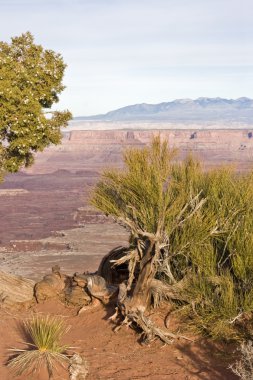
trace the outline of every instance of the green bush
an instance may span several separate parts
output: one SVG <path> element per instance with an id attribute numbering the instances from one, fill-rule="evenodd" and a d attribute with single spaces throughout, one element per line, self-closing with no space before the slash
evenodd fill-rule
<path id="1" fill-rule="evenodd" d="M 214 170 L 205 171 L 199 162 L 190 156 L 180 163 L 175 161 L 176 151 L 170 149 L 166 141 L 162 142 L 160 137 L 155 137 L 151 146 L 141 149 L 128 149 L 124 154 L 125 170 L 106 170 L 92 195 L 92 203 L 106 214 L 112 216 L 130 231 L 130 249 L 136 248 L 142 258 L 151 235 L 156 242 L 160 253 L 155 253 L 155 259 L 152 263 L 155 276 L 171 286 L 180 287 L 180 297 L 171 299 L 198 329 L 215 338 L 238 339 L 252 334 L 253 285 L 253 173 L 239 174 L 230 167 L 221 167 Z M 138 269 L 138 256 L 126 256 L 133 274 L 133 266 Z"/>

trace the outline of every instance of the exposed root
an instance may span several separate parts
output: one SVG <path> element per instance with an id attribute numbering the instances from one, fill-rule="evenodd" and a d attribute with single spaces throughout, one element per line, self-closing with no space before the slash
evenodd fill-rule
<path id="1" fill-rule="evenodd" d="M 160 328 L 153 323 L 150 318 L 144 315 L 143 311 L 137 310 L 135 311 L 128 311 L 128 313 L 125 317 L 123 321 L 114 329 L 114 333 L 115 332 L 119 331 L 123 325 L 134 328 L 139 327 L 142 331 L 143 340 L 145 343 L 149 343 L 159 338 L 163 342 L 167 344 L 171 344 L 174 339 L 178 339 L 179 337 L 171 332 L 165 331 Z"/>
<path id="2" fill-rule="evenodd" d="M 94 298 L 93 297 L 92 303 L 88 305 L 83 306 L 78 310 L 77 315 L 78 316 L 84 312 L 85 311 L 93 309 L 99 306 L 101 303 L 98 299 Z"/>
<path id="3" fill-rule="evenodd" d="M 121 329 L 123 325 L 127 325 L 125 326 L 130 327 L 132 323 L 132 322 L 128 317 L 127 315 L 122 322 L 117 326 L 114 328 L 114 332 L 117 332 Z"/>
<path id="4" fill-rule="evenodd" d="M 118 332 L 123 326 L 131 327 L 135 329 L 138 328 L 142 330 L 141 336 L 143 337 L 143 343 L 150 343 L 155 340 L 159 339 L 166 344 L 171 344 L 174 340 L 183 339 L 193 341 L 193 340 L 185 336 L 173 333 L 156 326 L 152 320 L 144 314 L 143 310 L 136 309 L 134 310 L 129 310 L 129 308 L 127 313 L 124 317 L 123 321 L 121 321 L 119 325 L 114 328 L 114 332 Z M 117 311 L 110 319 L 114 321 L 119 315 L 119 307 Z"/>
<path id="5" fill-rule="evenodd" d="M 130 312 L 128 315 L 128 319 L 135 323 L 142 330 L 142 334 L 145 343 L 149 343 L 157 339 L 158 338 L 163 342 L 167 344 L 171 344 L 174 340 L 174 339 L 178 339 L 178 336 L 170 332 L 166 331 L 163 330 L 154 324 L 151 320 L 151 319 L 144 315 L 145 314 L 141 311 L 138 310 L 134 312 Z"/>
<path id="6" fill-rule="evenodd" d="M 119 309 L 117 306 L 115 309 L 115 313 L 110 317 L 109 318 L 110 321 L 115 322 L 119 316 L 120 314 Z"/>

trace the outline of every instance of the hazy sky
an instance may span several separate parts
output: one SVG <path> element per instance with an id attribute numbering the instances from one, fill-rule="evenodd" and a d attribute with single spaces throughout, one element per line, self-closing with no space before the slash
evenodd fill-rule
<path id="1" fill-rule="evenodd" d="M 145 102 L 150 103 L 157 103 L 178 98 L 196 98 L 201 96 L 237 98 L 243 96 L 253 97 L 253 0 L 0 0 L 0 30 L 1 40 L 9 41 L 10 37 L 29 31 L 35 36 L 35 41 L 62 54 L 68 66 L 65 77 L 65 83 L 67 87 L 62 95 L 58 108 L 69 108 L 75 116 L 103 113 L 126 105 Z"/>

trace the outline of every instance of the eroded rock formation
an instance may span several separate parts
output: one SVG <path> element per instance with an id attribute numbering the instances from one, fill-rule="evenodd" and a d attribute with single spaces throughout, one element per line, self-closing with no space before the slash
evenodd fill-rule
<path id="1" fill-rule="evenodd" d="M 65 296 L 65 289 L 71 286 L 71 278 L 61 273 L 59 266 L 54 266 L 52 269 L 52 273 L 44 276 L 42 280 L 35 284 L 34 291 L 35 298 L 38 303 L 42 302 L 48 299 L 57 298 L 64 300 Z"/>
<path id="2" fill-rule="evenodd" d="M 47 300 L 56 298 L 63 302 L 67 303 L 67 304 L 81 308 L 90 304 L 94 298 L 101 301 L 103 303 L 107 303 L 113 296 L 117 294 L 118 286 L 108 285 L 104 278 L 98 275 L 86 273 L 82 274 L 74 274 L 73 277 L 62 274 L 59 267 L 56 266 L 52 268 L 52 273 L 44 276 L 42 280 L 36 283 L 34 287 L 34 295 L 38 304 Z"/>

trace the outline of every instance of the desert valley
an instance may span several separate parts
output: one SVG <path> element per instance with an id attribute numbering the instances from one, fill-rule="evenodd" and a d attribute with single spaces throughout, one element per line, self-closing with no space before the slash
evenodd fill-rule
<path id="1" fill-rule="evenodd" d="M 105 224 L 104 234 L 111 234 L 112 222 L 108 221 L 106 217 L 90 206 L 89 201 L 91 191 L 105 168 L 112 167 L 122 168 L 122 152 L 128 147 L 143 147 L 151 141 L 152 136 L 160 134 L 163 139 L 168 139 L 170 146 L 178 148 L 178 160 L 183 159 L 189 152 L 197 157 L 206 169 L 224 165 L 233 165 L 240 173 L 250 170 L 253 164 L 253 128 L 241 129 L 169 129 L 137 130 L 133 129 L 103 130 L 95 130 L 102 127 L 95 122 L 94 129 L 64 132 L 61 145 L 48 148 L 44 152 L 37 155 L 35 164 L 30 168 L 16 174 L 8 175 L 0 188 L 0 212 L 1 218 L 5 222 L 0 224 L 1 256 L 1 268 L 9 268 L 9 261 L 14 263 L 16 258 L 17 262 L 14 268 L 20 274 L 34 276 L 33 266 L 34 258 L 29 254 L 25 254 L 26 260 L 21 260 L 21 252 L 38 251 L 44 252 L 54 248 L 64 252 L 69 245 L 69 255 L 73 258 L 71 242 L 56 236 L 56 231 L 75 228 L 79 228 L 80 234 L 86 236 L 81 252 L 88 258 L 98 254 L 102 256 L 117 245 L 124 245 L 124 241 L 127 237 L 125 231 L 120 229 L 117 225 L 113 225 L 117 232 L 115 238 L 108 237 L 109 245 L 105 245 L 101 251 L 105 238 L 97 231 Z M 90 263 L 83 269 L 90 270 L 96 270 L 97 260 L 94 264 Z M 82 265 L 83 255 L 77 255 L 77 268 Z M 66 268 L 63 262 L 63 269 L 73 271 L 74 267 L 67 262 Z M 30 271 L 25 270 L 22 266 L 27 264 L 30 259 Z M 54 260 L 50 258 L 47 270 Z M 39 265 L 42 271 L 47 268 Z M 46 263 L 45 256 L 41 261 Z M 88 239 L 92 245 L 86 244 Z"/>
<path id="2" fill-rule="evenodd" d="M 104 255 L 117 246 L 127 245 L 128 233 L 122 228 L 93 208 L 89 202 L 91 191 L 105 168 L 112 167 L 122 168 L 122 152 L 129 147 L 144 147 L 150 143 L 152 136 L 159 134 L 162 139 L 168 139 L 170 146 L 178 148 L 178 161 L 191 152 L 202 162 L 206 170 L 225 164 L 234 165 L 239 172 L 249 171 L 253 165 L 253 126 L 249 125 L 241 129 L 214 128 L 210 129 L 197 129 L 195 125 L 185 128 L 171 129 L 159 128 L 159 123 L 152 129 L 125 128 L 124 122 L 118 130 L 109 128 L 101 130 L 101 122 L 87 122 L 88 128 L 64 131 L 61 145 L 47 148 L 45 152 L 37 154 L 35 163 L 31 168 L 7 176 L 0 189 L 0 212 L 2 221 L 0 225 L 0 258 L 1 270 L 38 281 L 56 265 L 60 266 L 62 272 L 71 276 L 74 272 L 96 271 Z M 222 345 L 209 342 L 202 338 L 197 338 L 196 342 L 179 342 L 163 348 L 160 343 L 145 347 L 140 347 L 134 331 L 121 329 L 119 333 L 115 334 L 107 316 L 108 311 L 101 308 L 88 311 L 77 317 L 73 308 L 66 309 L 59 303 L 49 303 L 32 306 L 35 312 L 53 311 L 58 315 L 63 315 L 72 327 L 69 338 L 74 345 L 82 345 L 81 353 L 86 357 L 89 364 L 89 372 L 88 379 L 140 379 L 145 377 L 149 379 L 212 380 L 236 379 L 229 369 L 230 359 L 223 350 Z M 1 335 L 5 333 L 6 324 L 15 326 L 16 320 L 3 310 L 1 314 Z M 14 345 L 18 333 L 14 326 L 8 341 L 8 345 Z M 1 378 L 11 380 L 12 376 L 3 365 L 0 370 Z M 2 345 L 0 351 L 2 364 L 6 358 L 6 347 Z M 35 379 L 45 379 L 43 372 Z M 134 356 L 136 367 L 131 365 Z M 64 373 L 60 372 L 59 378 L 63 379 Z M 26 316 L 26 311 L 21 311 L 21 315 Z M 130 345 L 132 348 L 131 353 L 127 352 Z M 215 349 L 216 355 L 210 355 Z"/>

